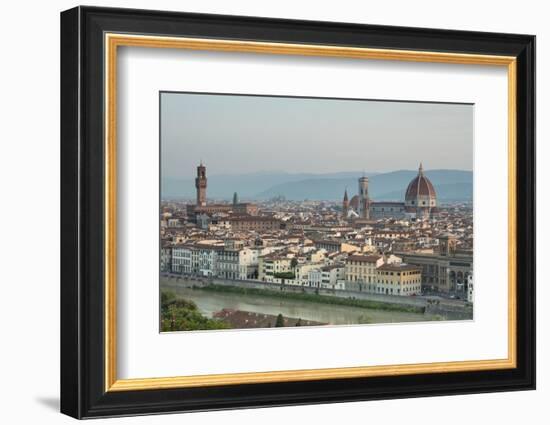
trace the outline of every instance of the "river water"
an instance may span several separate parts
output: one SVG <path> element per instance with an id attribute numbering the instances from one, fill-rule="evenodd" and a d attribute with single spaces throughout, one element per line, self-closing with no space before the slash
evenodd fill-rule
<path id="1" fill-rule="evenodd" d="M 425 321 L 435 320 L 433 316 L 417 313 L 399 312 L 335 305 L 288 299 L 280 299 L 255 295 L 245 295 L 190 288 L 178 283 L 173 279 L 161 277 L 161 288 L 172 291 L 180 297 L 194 301 L 203 315 L 210 317 L 216 312 L 225 308 L 265 314 L 277 315 L 281 313 L 284 317 L 298 318 L 335 325 L 369 323 L 391 323 Z"/>

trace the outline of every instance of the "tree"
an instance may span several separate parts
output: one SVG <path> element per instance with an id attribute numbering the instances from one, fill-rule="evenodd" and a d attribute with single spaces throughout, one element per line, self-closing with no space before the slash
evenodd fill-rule
<path id="1" fill-rule="evenodd" d="M 292 269 L 295 270 L 296 266 L 297 268 L 298 262 L 297 257 L 296 259 L 295 257 L 291 259 L 291 263 L 290 264 Z"/>
<path id="2" fill-rule="evenodd" d="M 212 319 L 202 315 L 195 303 L 191 300 L 180 298 L 172 292 L 166 291 L 161 293 L 161 332 L 172 331 L 197 330 L 222 329 L 226 329 L 231 328 L 229 324 L 221 320 L 216 319 Z"/>
<path id="3" fill-rule="evenodd" d="M 284 327 L 284 318 L 282 314 L 280 313 L 279 313 L 276 319 L 275 327 Z"/>
<path id="4" fill-rule="evenodd" d="M 276 278 L 284 279 L 288 279 L 292 280 L 295 279 L 295 274 L 292 272 L 276 272 L 272 275 Z"/>
<path id="5" fill-rule="evenodd" d="M 167 306 L 175 301 L 176 297 L 175 293 L 170 291 L 162 291 L 161 294 L 161 305 L 163 306 Z"/>
<path id="6" fill-rule="evenodd" d="M 299 318 L 295 325 L 296 326 L 302 326 L 302 323 L 301 318 Z"/>

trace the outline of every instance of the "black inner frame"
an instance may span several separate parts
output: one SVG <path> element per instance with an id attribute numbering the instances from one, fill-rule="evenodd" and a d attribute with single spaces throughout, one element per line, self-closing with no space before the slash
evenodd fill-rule
<path id="1" fill-rule="evenodd" d="M 79 418 L 282 405 L 288 405 L 533 389 L 535 385 L 535 59 L 535 36 L 306 21 L 121 9 L 78 7 L 61 13 L 61 339 L 61 412 Z M 312 44 L 513 56 L 517 58 L 517 369 L 310 381 L 118 392 L 104 392 L 104 145 L 104 36 L 108 32 Z"/>

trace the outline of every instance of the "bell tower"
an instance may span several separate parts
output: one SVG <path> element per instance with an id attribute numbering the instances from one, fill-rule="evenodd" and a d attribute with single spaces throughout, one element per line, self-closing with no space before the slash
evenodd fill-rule
<path id="1" fill-rule="evenodd" d="M 368 219 L 370 218 L 370 214 L 369 210 L 370 202 L 368 190 L 369 179 L 365 176 L 359 178 L 358 182 L 359 184 L 359 208 L 358 214 L 359 212 L 360 217 Z"/>
<path id="2" fill-rule="evenodd" d="M 207 183 L 206 172 L 206 168 L 201 161 L 200 165 L 197 168 L 197 176 L 195 180 L 196 192 L 196 202 L 197 206 L 206 206 L 206 193 Z"/>
<path id="3" fill-rule="evenodd" d="M 349 202 L 347 190 L 346 188 L 344 195 L 342 206 L 342 207 L 343 214 L 342 215 L 344 220 L 347 219 L 349 210 Z"/>

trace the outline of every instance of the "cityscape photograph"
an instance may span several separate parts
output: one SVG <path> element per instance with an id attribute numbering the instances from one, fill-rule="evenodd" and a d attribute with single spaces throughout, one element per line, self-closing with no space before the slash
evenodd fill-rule
<path id="1" fill-rule="evenodd" d="M 160 128 L 159 273 L 160 309 L 159 326 L 161 332 L 375 324 L 472 320 L 475 289 L 473 263 L 473 104 L 172 92 L 160 92 Z"/>

